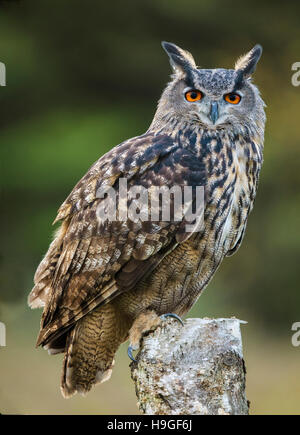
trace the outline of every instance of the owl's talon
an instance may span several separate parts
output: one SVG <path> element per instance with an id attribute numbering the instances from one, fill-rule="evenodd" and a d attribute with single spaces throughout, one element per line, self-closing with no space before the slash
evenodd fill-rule
<path id="1" fill-rule="evenodd" d="M 130 344 L 128 347 L 127 353 L 129 357 L 133 362 L 137 362 L 137 361 L 133 356 L 132 351 L 135 350 Z"/>
<path id="2" fill-rule="evenodd" d="M 168 318 L 166 317 L 172 317 L 179 321 L 182 325 L 183 326 L 184 326 L 184 322 L 183 321 L 177 314 L 173 313 L 167 313 L 160 316 L 161 320 L 162 319 Z"/>

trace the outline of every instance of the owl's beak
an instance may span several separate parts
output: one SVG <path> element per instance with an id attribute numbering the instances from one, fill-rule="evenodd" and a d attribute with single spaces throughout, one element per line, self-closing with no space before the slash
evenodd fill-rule
<path id="1" fill-rule="evenodd" d="M 219 111 L 218 104 L 217 102 L 212 102 L 211 104 L 210 117 L 211 121 L 212 119 L 213 124 L 215 124 L 217 119 L 218 119 L 219 115 Z"/>

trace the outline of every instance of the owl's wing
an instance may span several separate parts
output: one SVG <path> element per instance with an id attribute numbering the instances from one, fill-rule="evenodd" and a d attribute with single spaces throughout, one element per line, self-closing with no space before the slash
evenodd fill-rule
<path id="1" fill-rule="evenodd" d="M 116 191 L 121 178 L 127 179 L 128 187 L 139 185 L 149 189 L 154 186 L 166 186 L 203 185 L 205 175 L 202 168 L 195 160 L 193 155 L 173 141 L 169 136 L 148 134 L 123 143 L 97 161 L 75 187 L 59 210 L 57 219 L 62 219 L 63 223 L 57 236 L 52 243 L 46 256 L 40 265 L 35 276 L 35 286 L 30 295 L 29 302 L 32 307 L 45 305 L 38 344 L 45 344 L 57 337 L 78 320 L 97 306 L 108 302 L 120 294 L 131 289 L 144 277 L 151 272 L 168 253 L 192 234 L 185 231 L 185 219 L 164 221 L 160 220 L 153 222 L 149 220 L 133 222 L 129 219 L 121 221 L 116 220 L 100 223 L 97 215 L 102 199 L 97 196 L 99 190 L 111 187 Z"/>

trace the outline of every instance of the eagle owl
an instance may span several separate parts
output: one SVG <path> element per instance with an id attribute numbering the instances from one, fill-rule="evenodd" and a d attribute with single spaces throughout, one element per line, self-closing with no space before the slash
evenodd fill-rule
<path id="1" fill-rule="evenodd" d="M 152 122 L 146 133 L 123 142 L 96 161 L 74 188 L 60 208 L 54 222 L 61 221 L 61 225 L 35 274 L 35 285 L 29 296 L 29 304 L 32 308 L 43 307 L 40 332 L 37 341 L 51 354 L 63 352 L 64 358 L 61 385 L 62 394 L 67 398 L 77 392 L 87 393 L 94 384 L 105 381 L 110 377 L 116 352 L 120 344 L 129 339 L 131 349 L 138 349 L 140 338 L 145 331 L 158 324 L 167 312 L 180 317 L 191 308 L 212 277 L 225 256 L 233 254 L 241 244 L 249 214 L 255 198 L 262 161 L 265 119 L 264 104 L 257 88 L 250 79 L 262 52 L 260 44 L 237 60 L 234 69 L 198 69 L 191 54 L 172 43 L 163 42 L 162 46 L 168 55 L 173 73 L 160 99 Z M 203 186 L 204 200 L 202 224 L 193 231 L 187 231 L 183 216 L 180 220 L 173 214 L 168 221 L 159 216 L 155 220 L 122 218 L 106 219 L 99 218 L 99 208 L 107 196 L 99 194 L 99 190 L 113 191 L 121 204 L 120 189 L 121 180 L 126 180 L 127 188 L 142 187 L 150 193 L 154 187 L 191 186 Z M 132 198 L 126 197 L 127 204 L 132 203 Z M 193 195 L 190 204 L 196 203 Z"/>

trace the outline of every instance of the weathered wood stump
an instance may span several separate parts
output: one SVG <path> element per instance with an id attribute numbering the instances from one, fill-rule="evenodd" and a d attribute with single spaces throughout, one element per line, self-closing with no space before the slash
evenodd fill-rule
<path id="1" fill-rule="evenodd" d="M 136 358 L 137 362 L 131 363 L 131 374 L 135 383 L 139 409 L 143 414 L 178 415 L 187 415 L 198 414 L 202 415 L 223 414 L 233 415 L 248 414 L 249 408 L 245 393 L 245 376 L 246 372 L 243 357 L 240 323 L 246 323 L 234 318 L 224 319 L 187 319 L 183 327 L 177 320 L 169 318 L 163 324 L 143 337 L 140 351 Z"/>

